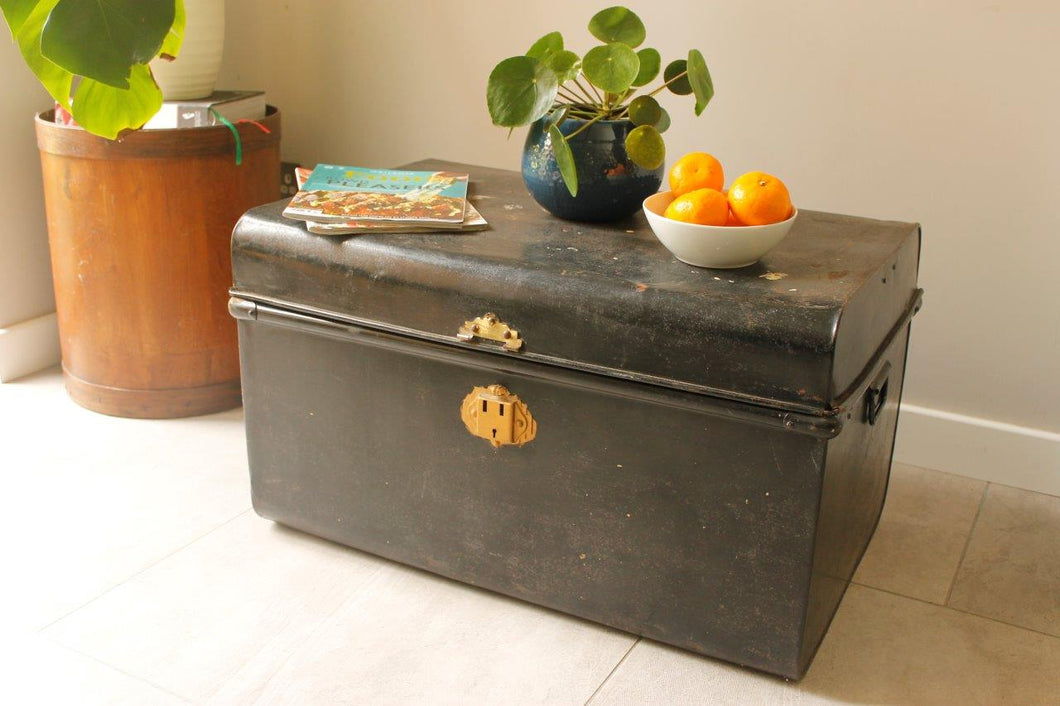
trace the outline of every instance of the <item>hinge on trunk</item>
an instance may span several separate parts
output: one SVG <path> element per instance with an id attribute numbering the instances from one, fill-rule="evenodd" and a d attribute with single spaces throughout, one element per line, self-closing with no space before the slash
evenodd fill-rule
<path id="1" fill-rule="evenodd" d="M 231 316 L 236 319 L 241 320 L 253 320 L 257 319 L 257 303 L 237 297 L 230 297 L 228 308 Z"/>

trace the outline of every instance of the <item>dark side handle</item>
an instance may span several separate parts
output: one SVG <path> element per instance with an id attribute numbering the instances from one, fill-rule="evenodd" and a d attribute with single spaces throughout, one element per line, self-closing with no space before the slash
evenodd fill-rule
<path id="1" fill-rule="evenodd" d="M 889 376 L 891 368 L 890 362 L 886 362 L 866 391 L 864 419 L 871 425 L 875 424 L 887 400 Z"/>

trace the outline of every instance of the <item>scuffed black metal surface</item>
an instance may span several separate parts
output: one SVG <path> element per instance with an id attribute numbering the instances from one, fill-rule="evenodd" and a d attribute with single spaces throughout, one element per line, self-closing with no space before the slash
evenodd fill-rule
<path id="1" fill-rule="evenodd" d="M 252 210 L 239 223 L 233 237 L 234 291 L 243 297 L 291 304 L 433 336 L 453 336 L 463 320 L 492 311 L 523 333 L 527 354 L 599 366 L 627 375 L 638 374 L 692 384 L 770 404 L 825 410 L 850 387 L 909 303 L 915 290 L 919 234 L 916 225 L 802 211 L 787 239 L 755 266 L 738 270 L 708 270 L 679 263 L 655 239 L 641 213 L 625 222 L 603 226 L 565 222 L 546 213 L 533 202 L 517 173 L 429 159 L 409 167 L 470 172 L 473 201 L 492 226 L 482 233 L 333 236 L 310 235 L 302 224 L 281 218 L 283 201 Z"/>
<path id="2" fill-rule="evenodd" d="M 280 217 L 282 202 L 251 211 L 233 235 L 234 294 L 231 311 L 238 318 L 245 412 L 254 508 L 262 515 L 317 535 L 433 572 L 692 650 L 791 678 L 803 676 L 880 517 L 890 466 L 911 316 L 920 303 L 916 282 L 919 239 L 916 226 L 803 211 L 790 237 L 758 266 L 729 272 L 694 269 L 671 258 L 638 217 L 613 228 L 560 222 L 535 207 L 514 173 L 428 161 L 416 167 L 467 171 L 476 176 L 477 204 L 495 228 L 483 234 L 322 237 Z M 503 384 L 527 404 L 537 423 L 537 438 L 523 447 L 496 448 L 466 431 L 459 405 L 473 387 Z M 455 339 L 462 322 L 491 310 L 520 330 L 528 351 L 520 354 Z M 873 425 L 863 415 L 867 387 L 889 369 L 889 395 Z"/>
<path id="3" fill-rule="evenodd" d="M 825 439 L 717 416 L 708 397 L 689 395 L 685 409 L 578 387 L 530 374 L 489 371 L 489 355 L 470 351 L 462 363 L 441 362 L 423 354 L 426 343 L 408 341 L 402 350 L 364 345 L 334 332 L 299 330 L 258 321 L 240 321 L 246 420 L 254 506 L 259 514 L 311 533 L 452 578 L 703 653 L 789 676 L 798 675 L 798 651 L 807 596 Z M 537 438 L 523 447 L 494 447 L 467 432 L 459 415 L 460 402 L 475 385 L 503 384 L 524 401 L 537 421 Z"/>

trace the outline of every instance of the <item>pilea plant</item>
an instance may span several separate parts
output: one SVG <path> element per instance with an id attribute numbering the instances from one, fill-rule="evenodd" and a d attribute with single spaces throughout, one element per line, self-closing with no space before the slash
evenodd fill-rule
<path id="1" fill-rule="evenodd" d="M 696 116 L 700 115 L 714 95 L 713 81 L 701 52 L 692 48 L 685 59 L 676 59 L 665 66 L 660 83 L 651 89 L 647 86 L 658 79 L 663 60 L 655 48 L 638 48 L 645 42 L 646 30 L 642 20 L 628 8 L 616 6 L 595 13 L 588 25 L 589 32 L 602 43 L 581 56 L 565 48 L 562 34 L 553 31 L 537 40 L 524 55 L 504 59 L 491 72 L 487 87 L 487 104 L 494 125 L 515 128 L 546 118 L 547 128 L 562 179 L 573 197 L 578 193 L 578 178 L 570 143 L 597 121 L 627 119 L 636 127 L 627 134 L 625 145 L 629 157 L 637 164 L 652 171 L 662 165 L 666 156 L 663 134 L 670 125 L 670 117 L 654 96 L 665 90 L 678 95 L 694 94 Z M 568 118 L 584 120 L 583 124 L 565 136 L 557 127 Z"/>
<path id="2" fill-rule="evenodd" d="M 185 12 L 183 0 L 109 0 L 105 2 L 87 2 L 83 0 L 0 0 L 0 9 L 27 65 L 56 102 L 71 112 L 76 122 L 90 132 L 113 140 L 122 130 L 140 127 L 160 109 L 163 97 L 147 63 L 158 56 L 168 59 L 176 57 L 183 39 Z"/>

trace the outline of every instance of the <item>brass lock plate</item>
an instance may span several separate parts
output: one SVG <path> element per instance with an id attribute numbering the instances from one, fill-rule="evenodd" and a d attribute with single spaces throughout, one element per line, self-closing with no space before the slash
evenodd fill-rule
<path id="1" fill-rule="evenodd" d="M 499 385 L 491 385 L 487 387 L 476 387 L 465 398 L 461 406 L 461 418 L 470 433 L 488 441 L 495 447 L 506 445 L 522 446 L 536 437 L 536 423 L 525 403 L 503 386 Z"/>
<path id="2" fill-rule="evenodd" d="M 469 321 L 465 321 L 458 331 L 457 336 L 460 340 L 471 341 L 477 337 L 504 343 L 504 349 L 515 352 L 523 347 L 523 341 L 518 331 L 503 322 L 494 313 L 488 313 Z"/>

